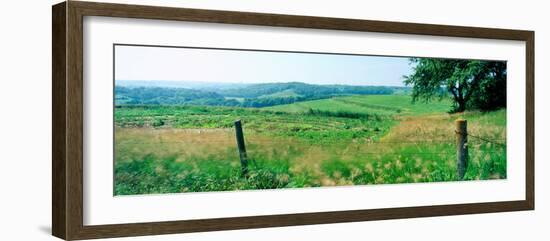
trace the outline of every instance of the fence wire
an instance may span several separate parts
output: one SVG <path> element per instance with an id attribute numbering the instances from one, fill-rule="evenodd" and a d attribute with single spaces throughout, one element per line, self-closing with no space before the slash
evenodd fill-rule
<path id="1" fill-rule="evenodd" d="M 457 140 L 422 140 L 400 141 L 365 141 L 361 140 L 357 141 L 328 140 L 320 140 L 310 141 L 306 140 L 301 140 L 297 143 L 314 145 L 319 144 L 338 144 L 347 145 L 351 144 L 358 145 L 377 145 L 400 144 L 413 144 L 417 145 L 432 144 L 444 144 L 455 145 Z M 141 144 L 145 145 L 164 144 L 182 144 L 186 143 L 191 144 L 202 143 L 206 144 L 229 143 L 235 142 L 234 138 L 225 140 L 173 140 L 165 141 L 167 140 L 149 141 L 118 141 L 115 145 L 124 145 Z M 506 139 L 491 139 L 470 134 L 467 134 L 467 136 L 486 142 L 501 146 L 505 146 L 507 145 L 501 141 L 506 141 Z M 276 137 L 273 140 L 267 141 L 265 139 L 257 142 L 246 140 L 246 144 L 254 145 L 259 144 L 279 143 Z M 468 142 L 472 141 L 470 138 Z"/>
<path id="2" fill-rule="evenodd" d="M 485 142 L 501 146 L 505 147 L 507 145 L 504 143 L 502 143 L 502 141 L 506 142 L 506 139 L 494 139 L 483 137 L 477 135 L 473 135 L 470 133 L 464 133 L 457 131 L 455 131 L 455 133 L 463 135 L 466 135 L 467 137 L 471 137 Z"/>
<path id="3" fill-rule="evenodd" d="M 422 141 L 418 140 L 410 141 L 372 141 L 344 142 L 340 140 L 332 140 L 314 141 L 310 142 L 306 141 L 299 141 L 299 143 L 286 143 L 282 145 L 287 145 L 291 147 L 297 145 L 303 146 L 301 148 L 306 148 L 318 145 L 353 145 L 352 149 L 358 149 L 362 147 L 366 147 L 365 151 L 358 151 L 357 154 L 362 155 L 400 156 L 411 155 L 423 156 L 452 155 L 456 155 L 456 149 L 452 148 L 447 151 L 390 151 L 383 151 L 377 152 L 375 147 L 368 147 L 368 146 L 401 144 L 410 145 L 424 145 L 429 144 L 452 145 L 456 145 L 456 140 L 447 139 L 440 139 L 436 140 L 426 140 Z M 124 141 L 118 142 L 114 145 L 126 146 L 131 145 L 152 145 L 175 144 L 181 145 L 184 144 L 188 145 L 201 144 L 210 145 L 229 144 L 238 147 L 234 139 L 226 139 L 224 140 L 210 140 L 206 141 L 202 140 L 180 140 L 176 141 L 172 140 L 168 141 L 159 140 L 157 141 Z M 269 146 L 274 144 L 281 145 L 281 143 L 275 138 L 272 140 L 261 140 L 257 142 L 253 141 L 246 141 L 247 151 L 250 154 L 264 152 L 258 150 L 259 146 L 265 145 Z M 506 147 L 506 144 L 502 143 L 502 139 L 490 139 L 467 133 L 468 136 L 487 143 L 491 143 L 500 146 Z M 503 151 L 494 151 L 484 150 L 483 153 L 500 153 Z M 423 147 L 416 147 L 420 149 Z"/>
<path id="4" fill-rule="evenodd" d="M 486 138 L 482 137 L 469 134 L 467 134 L 468 137 L 472 137 L 486 142 L 501 146 L 506 147 L 506 144 L 504 143 L 500 143 L 502 142 L 493 139 L 493 140 Z M 506 141 L 505 138 L 504 141 Z"/>

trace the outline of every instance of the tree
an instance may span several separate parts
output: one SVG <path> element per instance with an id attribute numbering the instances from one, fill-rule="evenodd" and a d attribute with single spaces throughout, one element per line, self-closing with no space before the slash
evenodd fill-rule
<path id="1" fill-rule="evenodd" d="M 454 102 L 453 112 L 461 112 L 467 109 L 473 109 L 490 110 L 505 107 L 506 103 L 506 63 L 501 61 L 460 60 L 456 59 L 412 58 L 411 58 L 410 61 L 414 65 L 412 74 L 403 77 L 405 85 L 413 85 L 412 96 L 414 101 L 420 100 L 429 101 L 435 98 L 441 99 L 451 94 Z"/>

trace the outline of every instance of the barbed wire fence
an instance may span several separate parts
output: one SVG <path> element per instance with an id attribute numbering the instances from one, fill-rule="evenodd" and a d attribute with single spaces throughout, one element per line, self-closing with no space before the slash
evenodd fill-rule
<path id="1" fill-rule="evenodd" d="M 396 151 L 390 152 L 386 150 L 382 151 L 376 151 L 376 147 L 359 152 L 362 155 L 394 155 L 399 156 L 416 155 L 420 156 L 441 155 L 451 156 L 456 154 L 458 175 L 462 179 L 467 169 L 469 156 L 468 143 L 474 142 L 483 143 L 487 143 L 504 148 L 506 147 L 506 139 L 492 138 L 470 133 L 467 130 L 465 120 L 456 120 L 455 138 L 428 139 L 426 140 L 402 140 L 396 141 L 374 140 L 351 142 L 351 143 L 336 139 L 324 139 L 312 141 L 309 145 L 348 145 L 352 144 L 359 148 L 366 146 L 381 145 L 385 146 L 392 145 L 417 145 L 417 146 L 430 144 L 445 145 L 456 148 L 455 150 L 439 151 Z M 243 176 L 247 176 L 249 159 L 246 146 L 252 147 L 252 153 L 256 152 L 255 147 L 264 148 L 273 144 L 282 145 L 276 138 L 270 141 L 262 140 L 257 142 L 253 141 L 245 141 L 242 125 L 240 121 L 235 121 L 235 128 L 236 138 L 212 139 L 198 141 L 194 140 L 164 140 L 160 138 L 156 140 L 146 141 L 117 141 L 116 144 L 121 146 L 132 145 L 185 144 L 202 144 L 219 146 L 223 144 L 233 145 L 237 148 L 242 167 L 242 172 Z M 483 150 L 484 153 L 502 153 L 502 150 Z M 255 158 L 250 158 L 251 162 L 256 165 Z M 309 144 L 305 140 L 302 144 Z M 291 146 L 294 144 L 290 143 L 287 145 Z"/>
<path id="2" fill-rule="evenodd" d="M 402 144 L 418 145 L 435 144 L 442 144 L 455 145 L 457 141 L 452 139 L 444 140 L 416 140 L 406 141 L 408 140 L 400 141 L 367 141 L 347 142 L 340 140 L 332 140 L 328 139 L 324 140 L 316 140 L 308 141 L 307 139 L 300 142 L 302 144 L 317 145 L 321 144 L 334 145 L 339 145 L 337 144 L 346 145 L 352 144 L 369 146 L 372 145 L 379 145 Z M 148 141 L 142 141 L 128 140 L 117 141 L 116 145 L 145 145 L 168 144 L 195 144 L 199 143 L 208 144 L 219 144 L 228 143 L 237 145 L 232 137 L 231 139 L 222 139 L 214 140 L 210 139 L 206 140 L 197 140 L 193 139 L 187 140 L 166 140 L 160 139 Z M 483 143 L 489 143 L 500 146 L 506 147 L 506 139 L 494 139 L 471 134 L 470 132 L 465 135 L 476 139 L 468 139 L 468 142 L 479 140 Z M 248 140 L 245 141 L 247 145 L 262 144 L 273 144 L 277 143 L 277 136 L 271 141 L 263 140 L 256 142 Z"/>
<path id="3" fill-rule="evenodd" d="M 492 139 L 475 135 L 474 135 L 467 133 L 465 134 L 469 137 L 472 137 L 479 140 L 496 145 L 506 147 L 506 139 Z"/>

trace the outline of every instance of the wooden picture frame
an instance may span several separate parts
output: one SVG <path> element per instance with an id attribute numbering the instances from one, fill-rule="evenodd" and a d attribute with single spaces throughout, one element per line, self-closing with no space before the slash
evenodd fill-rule
<path id="1" fill-rule="evenodd" d="M 69 240 L 180 233 L 317 224 L 453 215 L 529 210 L 534 210 L 534 48 L 534 32 L 530 31 L 393 22 L 255 13 L 190 9 L 71 1 L 67 1 L 53 6 L 52 23 L 53 27 L 52 56 L 53 106 L 52 119 L 52 232 L 54 236 Z M 526 63 L 526 113 L 525 200 L 482 203 L 357 210 L 243 217 L 123 224 L 115 224 L 88 226 L 83 224 L 83 75 L 83 16 L 98 16 L 217 23 L 321 29 L 442 36 L 487 39 L 524 41 L 526 45 L 525 57 Z"/>

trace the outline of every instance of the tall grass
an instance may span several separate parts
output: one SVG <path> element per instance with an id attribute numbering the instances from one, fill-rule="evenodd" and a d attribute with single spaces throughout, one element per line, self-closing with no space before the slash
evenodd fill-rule
<path id="1" fill-rule="evenodd" d="M 469 164 L 464 180 L 502 179 L 507 177 L 506 150 L 506 110 L 488 112 L 468 112 L 451 115 L 442 110 L 443 106 L 420 108 L 401 103 L 403 96 L 394 97 L 388 96 L 365 97 L 351 96 L 341 100 L 323 101 L 334 104 L 332 109 L 318 108 L 308 104 L 298 112 L 289 105 L 289 109 L 255 109 L 187 106 L 179 107 L 128 107 L 118 108 L 115 113 L 115 195 L 157 193 L 197 192 L 356 185 L 457 181 L 454 120 L 461 118 L 468 119 L 469 143 Z M 241 169 L 232 125 L 235 119 L 243 119 L 247 151 L 250 159 L 250 176 L 241 177 Z M 358 105 L 364 112 L 347 112 Z M 480 136 L 492 141 L 479 140 L 473 136 Z"/>

